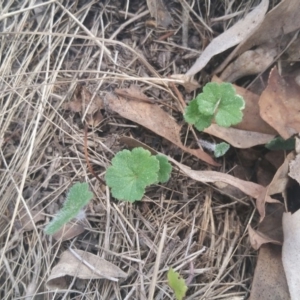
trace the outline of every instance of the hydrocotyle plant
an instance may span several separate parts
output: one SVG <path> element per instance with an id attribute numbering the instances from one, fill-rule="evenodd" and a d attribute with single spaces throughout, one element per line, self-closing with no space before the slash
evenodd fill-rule
<path id="1" fill-rule="evenodd" d="M 168 181 L 169 179 L 172 167 L 165 156 L 161 155 L 153 155 L 147 150 L 140 147 L 132 149 L 132 151 L 126 150 L 119 151 L 112 160 L 112 165 L 107 169 L 105 177 L 106 183 L 111 189 L 112 195 L 117 199 L 132 202 L 139 200 L 141 200 L 145 192 L 145 188 L 150 185 L 156 183 L 161 182 L 163 183 Z"/>
<path id="2" fill-rule="evenodd" d="M 201 131 L 210 126 L 213 120 L 220 126 L 225 127 L 230 127 L 231 125 L 235 125 L 241 122 L 243 117 L 242 111 L 245 107 L 244 99 L 239 95 L 237 95 L 233 85 L 229 83 L 218 83 L 212 82 L 206 84 L 203 88 L 203 92 L 198 95 L 195 99 L 193 99 L 185 109 L 184 118 L 186 122 L 195 126 L 200 131 Z"/>

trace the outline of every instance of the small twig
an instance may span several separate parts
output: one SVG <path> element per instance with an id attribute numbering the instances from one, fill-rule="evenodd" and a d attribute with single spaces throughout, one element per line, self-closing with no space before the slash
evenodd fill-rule
<path id="1" fill-rule="evenodd" d="M 153 272 L 152 280 L 150 285 L 149 290 L 148 300 L 153 300 L 157 278 L 162 253 L 165 240 L 167 231 L 167 227 L 168 226 L 164 225 L 163 231 L 160 242 L 157 254 Z"/>

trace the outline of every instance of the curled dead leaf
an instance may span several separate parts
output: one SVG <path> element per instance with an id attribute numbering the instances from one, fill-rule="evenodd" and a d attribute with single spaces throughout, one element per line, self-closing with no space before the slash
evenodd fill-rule
<path id="1" fill-rule="evenodd" d="M 247 14 L 245 18 L 239 21 L 227 30 L 217 37 L 213 39 L 209 45 L 205 49 L 201 55 L 187 72 L 186 75 L 193 75 L 202 70 L 213 56 L 217 54 L 221 53 L 230 48 L 240 43 L 250 36 L 262 22 L 267 11 L 269 4 L 269 0 L 262 0 L 260 4 Z"/>
<path id="2" fill-rule="evenodd" d="M 278 72 L 277 68 L 273 68 L 270 73 L 268 85 L 260 97 L 259 104 L 261 117 L 281 135 L 285 139 L 289 138 L 300 131 L 300 117 L 299 113 L 300 109 L 300 103 L 299 98 L 300 92 L 300 88 L 292 78 L 282 78 Z"/>
<path id="3" fill-rule="evenodd" d="M 268 47 L 260 47 L 253 50 L 249 50 L 245 52 L 241 55 L 233 62 L 227 66 L 220 76 L 222 80 L 229 82 L 233 82 L 245 76 L 254 75 L 263 72 L 273 63 L 275 58 L 279 52 L 278 46 L 273 44 Z"/>
<path id="4" fill-rule="evenodd" d="M 57 265 L 52 269 L 49 277 L 46 284 L 49 289 L 59 289 L 57 290 L 65 289 L 69 287 L 69 283 L 67 282 L 66 275 L 73 277 L 84 279 L 103 279 L 103 278 L 115 281 L 118 281 L 118 278 L 126 278 L 127 274 L 120 269 L 120 268 L 96 255 L 80 250 L 67 250 L 62 253 L 59 261 Z"/>
<path id="5" fill-rule="evenodd" d="M 272 40 L 275 40 L 278 36 L 278 43 L 280 43 L 283 37 L 283 34 L 287 34 L 297 30 L 300 28 L 300 4 L 299 0 L 286 0 L 282 1 L 265 15 L 264 19 L 251 35 L 240 44 L 234 50 L 224 61 L 218 68 L 215 73 L 221 72 L 233 58 L 243 53 L 253 47 L 265 44 Z"/>
<path id="6" fill-rule="evenodd" d="M 216 124 L 212 124 L 212 125 L 204 130 L 204 132 L 212 135 L 224 140 L 234 147 L 239 148 L 243 148 L 243 149 L 252 147 L 258 145 L 266 144 L 276 136 L 274 135 L 267 134 L 256 132 L 242 130 L 235 128 L 227 128 L 221 127 Z"/>
<path id="7" fill-rule="evenodd" d="M 266 206 L 266 215 L 264 219 L 259 224 L 257 230 L 255 230 L 249 225 L 248 230 L 251 246 L 257 251 L 263 244 L 270 243 L 278 245 L 282 245 L 283 240 L 282 221 L 282 217 L 286 207 L 281 203 L 274 203 Z"/>
<path id="8" fill-rule="evenodd" d="M 264 215 L 264 205 L 262 209 L 258 202 L 264 200 L 262 201 L 275 202 L 267 193 L 267 189 L 260 185 L 253 182 L 242 180 L 231 175 L 218 172 L 214 171 L 197 171 L 193 170 L 189 167 L 178 162 L 172 158 L 168 157 L 169 161 L 173 162 L 182 171 L 189 177 L 197 181 L 202 182 L 223 182 L 231 185 L 239 189 L 246 194 L 256 199 L 257 201 L 257 208 L 263 211 L 259 212 Z"/>

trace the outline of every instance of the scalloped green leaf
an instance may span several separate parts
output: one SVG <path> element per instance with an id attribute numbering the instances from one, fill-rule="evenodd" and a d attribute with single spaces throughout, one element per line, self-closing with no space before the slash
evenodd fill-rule
<path id="1" fill-rule="evenodd" d="M 217 158 L 222 156 L 229 150 L 230 146 L 228 143 L 222 142 L 220 143 L 215 145 L 214 154 L 215 158 L 216 156 Z"/>
<path id="2" fill-rule="evenodd" d="M 211 83 L 207 83 L 203 88 L 203 92 L 201 93 L 196 97 L 198 105 L 199 112 L 204 115 L 210 116 L 214 115 L 217 109 L 222 97 L 220 87 L 218 83 L 212 82 Z"/>
<path id="3" fill-rule="evenodd" d="M 158 181 L 159 182 L 164 183 L 168 181 L 169 180 L 172 169 L 172 167 L 170 163 L 168 161 L 167 157 L 163 155 L 157 155 L 155 156 L 159 163 Z"/>
<path id="4" fill-rule="evenodd" d="M 198 106 L 197 99 L 192 99 L 194 100 L 190 101 L 188 105 L 185 109 L 184 118 L 187 123 L 191 124 L 195 124 L 197 121 L 199 117 L 200 112 L 199 111 Z"/>
<path id="5" fill-rule="evenodd" d="M 185 109 L 184 118 L 187 123 L 194 125 L 198 129 L 196 130 L 202 131 L 206 128 L 210 126 L 212 121 L 213 116 L 208 116 L 201 113 L 200 112 L 198 106 L 198 102 L 197 98 L 193 100 L 189 103 L 189 104 Z"/>
<path id="6" fill-rule="evenodd" d="M 232 125 L 235 125 L 241 122 L 243 117 L 243 113 L 242 111 L 245 107 L 245 103 L 243 99 L 240 95 L 237 95 L 235 90 L 232 84 L 228 83 L 221 83 L 219 88 L 220 88 L 221 99 L 218 106 L 217 111 L 215 115 L 215 120 L 218 125 L 224 127 L 228 127 Z"/>
<path id="7" fill-rule="evenodd" d="M 87 183 L 75 183 L 70 189 L 68 193 L 65 201 L 62 208 L 49 224 L 45 227 L 45 233 L 51 235 L 59 230 L 67 223 L 77 216 L 84 206 L 88 204 L 88 202 L 93 198 L 93 192 L 89 191 L 89 187 Z"/>
<path id="8" fill-rule="evenodd" d="M 159 162 L 155 156 L 151 156 L 150 152 L 140 147 L 132 149 L 132 151 L 126 150 L 118 152 L 112 160 L 112 166 L 109 167 L 106 172 L 105 179 L 107 184 L 111 189 L 112 194 L 116 199 L 133 202 L 137 200 L 141 200 L 145 192 L 145 187 L 158 181 Z"/>
<path id="9" fill-rule="evenodd" d="M 175 294 L 176 300 L 182 300 L 185 295 L 188 288 L 186 284 L 184 279 L 180 276 L 178 272 L 176 272 L 171 268 L 170 268 L 167 274 L 168 282 L 168 284 L 171 288 Z"/>
<path id="10" fill-rule="evenodd" d="M 245 107 L 245 103 L 242 97 L 236 94 L 236 92 L 232 84 L 228 83 L 218 83 L 212 82 L 206 84 L 203 88 L 203 92 L 198 95 L 195 99 L 191 101 L 185 110 L 184 119 L 189 123 L 194 125 L 200 131 L 201 131 L 210 126 L 213 118 L 219 126 L 226 127 L 237 124 L 242 121 L 243 115 L 242 111 Z"/>

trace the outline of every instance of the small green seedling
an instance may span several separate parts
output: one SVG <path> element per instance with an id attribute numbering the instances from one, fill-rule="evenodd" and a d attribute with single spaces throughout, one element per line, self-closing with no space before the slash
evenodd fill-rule
<path id="1" fill-rule="evenodd" d="M 296 142 L 294 137 L 288 138 L 290 139 L 285 140 L 281 137 L 277 137 L 273 139 L 270 142 L 265 145 L 266 148 L 270 150 L 291 150 L 295 149 L 295 146 Z"/>
<path id="2" fill-rule="evenodd" d="M 198 140 L 199 144 L 204 148 L 212 152 L 214 152 L 214 156 L 217 158 L 223 156 L 229 150 L 230 146 L 230 145 L 224 142 L 222 142 L 218 144 L 213 143 L 203 140 L 199 139 L 201 140 Z"/>
<path id="3" fill-rule="evenodd" d="M 176 298 L 176 300 L 182 300 L 185 295 L 188 288 L 186 284 L 184 279 L 180 276 L 178 272 L 176 272 L 171 268 L 170 268 L 167 274 L 168 281 L 168 285 L 170 286 L 174 293 Z"/>
<path id="4" fill-rule="evenodd" d="M 68 193 L 65 201 L 62 208 L 59 212 L 53 219 L 45 228 L 45 233 L 51 235 L 55 233 L 61 229 L 64 225 L 81 213 L 83 207 L 88 204 L 88 203 L 92 198 L 94 194 L 90 191 L 87 183 L 75 183 L 70 189 Z"/>
<path id="5" fill-rule="evenodd" d="M 161 155 L 154 156 L 147 150 L 140 147 L 132 149 L 132 151 L 126 150 L 119 151 L 112 160 L 112 166 L 109 167 L 106 172 L 105 179 L 107 184 L 111 189 L 112 194 L 116 199 L 125 201 L 134 202 L 137 200 L 141 200 L 145 192 L 145 188 L 150 185 L 156 183 L 161 182 L 163 183 L 168 181 L 169 179 L 172 167 L 165 156 Z"/>
<path id="6" fill-rule="evenodd" d="M 200 131 L 201 131 L 210 126 L 213 120 L 220 126 L 225 127 L 230 127 L 231 125 L 235 125 L 241 122 L 243 117 L 242 111 L 245 107 L 245 103 L 242 97 L 236 94 L 236 92 L 232 84 L 228 83 L 218 83 L 212 82 L 205 85 L 202 92 L 193 100 L 189 104 L 185 109 L 184 118 L 187 123 L 192 124 Z"/>

